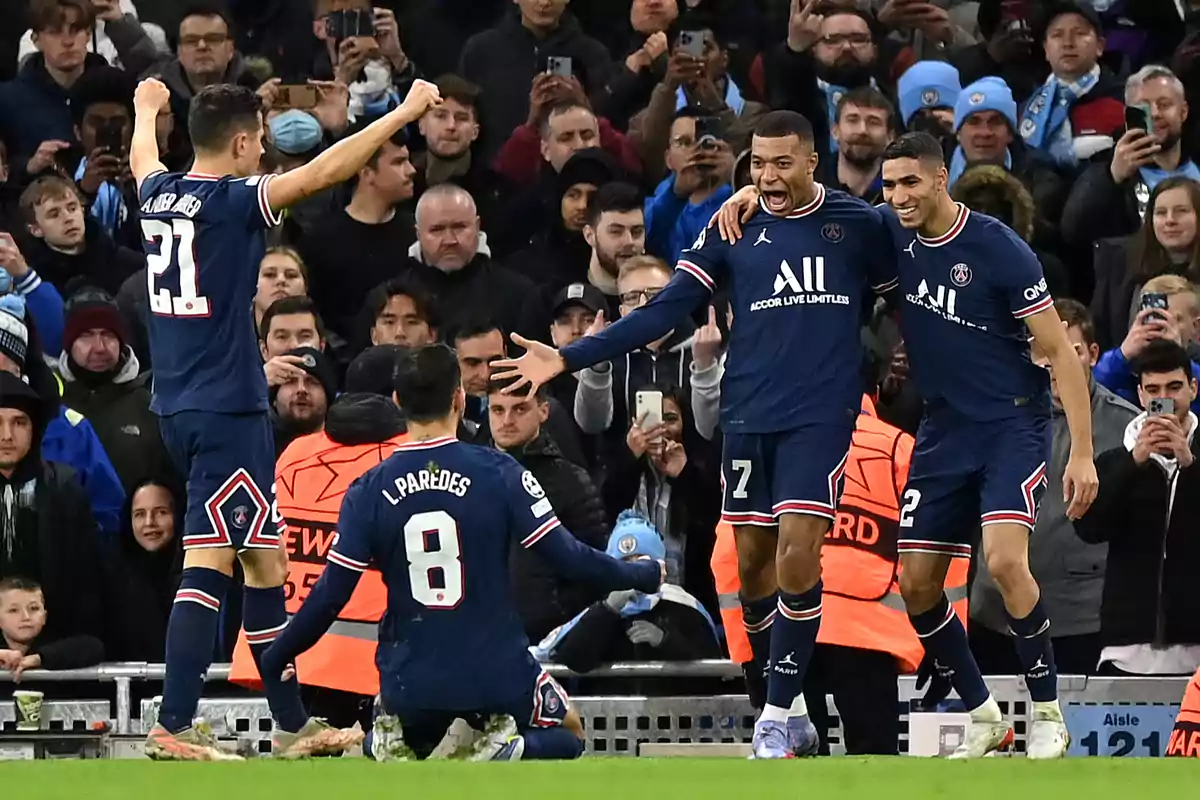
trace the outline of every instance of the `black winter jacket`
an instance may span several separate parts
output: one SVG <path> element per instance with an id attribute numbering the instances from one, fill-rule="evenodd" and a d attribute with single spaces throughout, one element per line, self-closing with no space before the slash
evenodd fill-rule
<path id="1" fill-rule="evenodd" d="M 1139 467 L 1127 449 L 1123 447 L 1100 454 L 1095 461 L 1100 484 L 1099 494 L 1088 512 L 1073 525 L 1084 542 L 1109 542 L 1109 548 L 1101 612 L 1101 639 L 1103 645 L 1153 644 L 1157 645 L 1200 644 L 1200 597 L 1196 590 L 1196 571 L 1200 555 L 1200 463 L 1175 471 L 1173 479 L 1153 460 Z M 1200 459 L 1200 436 L 1193 437 L 1191 451 Z"/>
<path id="2" fill-rule="evenodd" d="M 563 526 L 580 541 L 596 549 L 604 550 L 610 532 L 600 495 L 585 470 L 564 458 L 545 432 L 528 444 L 509 452 L 519 463 L 533 474 L 544 489 Z M 521 547 L 515 541 L 510 557 L 510 572 L 517 608 L 530 641 L 539 641 L 553 628 L 566 622 L 598 598 L 599 593 L 589 585 L 563 579 L 539 554 Z"/>
<path id="3" fill-rule="evenodd" d="M 111 236 L 88 213 L 85 217 L 85 250 L 81 253 L 72 255 L 53 250 L 41 239 L 30 237 L 22 242 L 29 266 L 37 271 L 42 279 L 53 284 L 66 300 L 70 291 L 83 284 L 102 289 L 115 297 L 126 279 L 145 270 L 146 261 L 143 253 L 115 244 Z M 141 275 L 142 284 L 146 283 L 144 275 Z"/>

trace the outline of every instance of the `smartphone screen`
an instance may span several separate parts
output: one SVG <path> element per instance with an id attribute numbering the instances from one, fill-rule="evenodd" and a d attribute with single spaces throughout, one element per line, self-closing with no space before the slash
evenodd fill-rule
<path id="1" fill-rule="evenodd" d="M 1136 129 L 1144 131 L 1148 133 L 1152 133 L 1153 129 L 1151 121 L 1151 111 L 1147 104 L 1126 105 L 1124 112 L 1125 125 L 1126 131 Z"/>

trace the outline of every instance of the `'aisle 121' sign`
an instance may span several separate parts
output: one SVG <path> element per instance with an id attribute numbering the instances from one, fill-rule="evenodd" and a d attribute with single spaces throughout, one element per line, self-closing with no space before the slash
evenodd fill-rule
<path id="1" fill-rule="evenodd" d="M 1161 757 L 1167 746 L 1180 705 L 1142 705 L 1108 704 L 1086 705 L 1068 703 L 1064 710 L 1066 723 L 1072 739 L 1068 755 L 1076 756 L 1149 757 Z"/>

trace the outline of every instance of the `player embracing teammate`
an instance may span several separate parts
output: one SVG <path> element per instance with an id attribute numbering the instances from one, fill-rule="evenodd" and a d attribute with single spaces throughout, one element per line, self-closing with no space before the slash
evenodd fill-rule
<path id="1" fill-rule="evenodd" d="M 1032 759 L 1064 757 L 1070 740 L 1057 699 L 1057 677 L 1046 614 L 1028 564 L 1028 538 L 1034 529 L 1050 448 L 1050 406 L 1048 373 L 1032 363 L 1029 353 L 1030 334 L 1047 356 L 1057 377 L 1073 444 L 1063 480 L 1068 516 L 1077 520 L 1094 500 L 1098 484 L 1093 461 L 1089 395 L 1086 381 L 1047 290 L 1039 261 L 1024 242 L 1003 224 L 951 200 L 942 151 L 936 140 L 924 133 L 902 135 L 885 150 L 882 173 L 887 208 L 882 210 L 892 244 L 901 293 L 901 324 L 914 378 L 927 406 L 918 434 L 900 516 L 900 585 L 913 627 L 939 668 L 947 672 L 973 719 L 967 740 L 951 757 L 972 759 L 1009 746 L 1014 738 L 969 649 L 965 630 L 943 593 L 950 557 L 971 557 L 971 538 L 977 524 L 982 527 L 983 555 L 1000 588 L 1034 708 L 1026 753 Z M 732 197 L 719 214 L 722 235 L 738 241 L 762 186 Z"/>

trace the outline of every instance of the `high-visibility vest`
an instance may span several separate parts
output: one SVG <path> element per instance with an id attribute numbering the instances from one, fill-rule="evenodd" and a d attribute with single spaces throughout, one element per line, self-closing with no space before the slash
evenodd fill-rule
<path id="1" fill-rule="evenodd" d="M 871 398 L 864 396 L 846 467 L 844 488 L 835 518 L 822 549 L 822 621 L 817 638 L 820 643 L 887 652 L 896 656 L 902 673 L 916 672 L 925 652 L 910 624 L 899 588 L 899 564 L 897 545 L 902 491 L 907 479 L 913 445 L 912 437 L 878 419 Z M 723 525 L 717 529 L 717 541 L 711 561 L 732 661 L 743 663 L 750 660 L 750 647 L 742 626 L 736 551 L 731 527 Z M 967 620 L 967 593 L 968 559 L 952 559 L 946 578 L 945 590 L 964 626 Z"/>
<path id="2" fill-rule="evenodd" d="M 1171 733 L 1165 755 L 1173 757 L 1185 757 L 1200 758 L 1200 669 L 1197 670 L 1186 688 L 1174 729 Z"/>
<path id="3" fill-rule="evenodd" d="M 285 591 L 288 615 L 295 614 L 323 572 L 327 555 L 335 540 L 338 515 L 344 494 L 354 480 L 390 456 L 397 445 L 408 439 L 405 433 L 379 443 L 348 446 L 333 441 L 323 432 L 298 438 L 290 444 L 278 460 L 276 479 L 278 510 L 284 525 L 283 538 L 289 554 L 288 576 Z M 379 692 L 379 676 L 374 664 L 378 624 L 386 608 L 386 590 L 378 569 L 370 568 L 363 574 L 351 598 L 330 629 L 312 648 L 297 658 L 296 668 L 300 683 L 373 696 Z M 243 630 L 239 634 L 229 680 L 256 688 L 262 686 Z"/>

